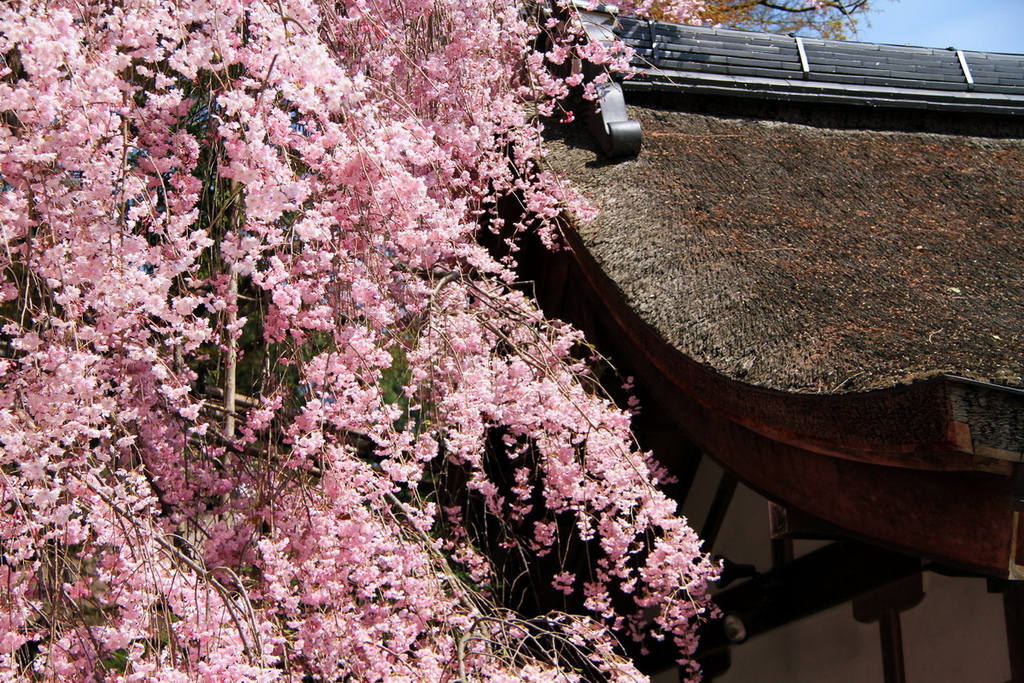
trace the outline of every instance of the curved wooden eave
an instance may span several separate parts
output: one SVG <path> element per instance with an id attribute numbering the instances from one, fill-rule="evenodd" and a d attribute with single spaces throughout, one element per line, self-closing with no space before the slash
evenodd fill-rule
<path id="1" fill-rule="evenodd" d="M 613 357 L 622 358 L 685 434 L 712 458 L 766 498 L 830 522 L 855 536 L 963 570 L 1004 577 L 1020 573 L 1014 540 L 1017 514 L 1011 504 L 1013 462 L 1020 460 L 1019 425 L 1024 424 L 1024 392 L 947 376 L 900 387 L 857 394 L 829 395 L 797 394 L 751 386 L 716 373 L 671 347 L 625 303 L 614 283 L 602 271 L 572 228 L 564 230 L 570 250 L 552 256 L 527 259 L 550 314 L 598 320 Z"/>

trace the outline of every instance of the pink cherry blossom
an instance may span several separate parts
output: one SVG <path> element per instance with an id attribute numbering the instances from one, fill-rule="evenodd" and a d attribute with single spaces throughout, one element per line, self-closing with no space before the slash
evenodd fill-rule
<path id="1" fill-rule="evenodd" d="M 706 585 L 718 571 L 653 481 L 666 476 L 632 443 L 628 416 L 607 400 L 574 354 L 580 333 L 544 317 L 514 283 L 514 257 L 499 261 L 476 240 L 481 230 L 502 225 L 501 205 L 515 197 L 529 213 L 512 231 L 536 230 L 555 243 L 559 216 L 592 214 L 558 178 L 536 168 L 543 151 L 536 112 L 553 111 L 570 86 L 546 69 L 583 48 L 568 41 L 546 55 L 532 52 L 540 28 L 521 7 L 483 0 L 301 2 L 297 0 L 93 1 L 40 0 L 0 6 L 0 473 L 0 680 L 169 681 L 429 680 L 570 681 L 580 676 L 559 662 L 581 662 L 608 681 L 643 680 L 614 640 L 650 634 L 676 639 L 684 662 L 693 653 L 695 625 L 709 613 Z M 590 614 L 517 614 L 503 604 L 501 557 L 527 552 L 551 563 L 584 543 L 593 565 L 557 567 L 544 580 Z M 589 47 L 591 59 L 622 62 Z"/>

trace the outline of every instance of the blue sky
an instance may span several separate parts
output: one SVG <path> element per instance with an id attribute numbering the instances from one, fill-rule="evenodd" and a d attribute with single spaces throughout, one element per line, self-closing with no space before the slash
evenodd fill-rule
<path id="1" fill-rule="evenodd" d="M 868 42 L 935 47 L 956 47 L 957 49 L 1024 54 L 1024 0 L 875 0 L 876 9 L 863 21 L 855 39 Z"/>

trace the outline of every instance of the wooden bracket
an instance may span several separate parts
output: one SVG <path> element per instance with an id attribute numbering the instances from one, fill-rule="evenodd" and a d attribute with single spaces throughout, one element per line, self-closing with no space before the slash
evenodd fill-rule
<path id="1" fill-rule="evenodd" d="M 874 623 L 883 618 L 888 611 L 904 612 L 920 604 L 925 595 L 922 574 L 918 572 L 873 590 L 852 600 L 854 617 L 859 623 Z"/>
<path id="2" fill-rule="evenodd" d="M 794 509 L 785 507 L 769 501 L 769 514 L 770 536 L 772 540 L 790 539 L 813 540 L 833 540 L 844 536 L 843 529 L 819 518 Z"/>

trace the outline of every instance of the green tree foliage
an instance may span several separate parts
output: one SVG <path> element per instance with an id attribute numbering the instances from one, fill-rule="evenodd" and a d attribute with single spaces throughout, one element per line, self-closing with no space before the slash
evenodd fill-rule
<path id="1" fill-rule="evenodd" d="M 855 36 L 857 24 L 876 6 L 875 0 L 706 0 L 702 17 L 706 22 L 734 28 L 749 29 L 778 33 L 794 33 L 840 39 Z"/>

